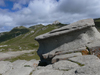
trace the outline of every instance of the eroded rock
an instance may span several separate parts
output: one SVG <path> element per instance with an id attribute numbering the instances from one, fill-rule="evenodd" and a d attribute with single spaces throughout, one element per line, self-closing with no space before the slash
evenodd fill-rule
<path id="1" fill-rule="evenodd" d="M 82 55 L 79 51 L 78 53 L 72 53 L 68 54 L 60 55 L 55 56 L 52 60 L 52 63 L 54 63 L 61 60 L 68 60 L 66 59 L 79 56 L 83 56 Z"/>
<path id="2" fill-rule="evenodd" d="M 52 60 L 55 56 L 56 58 L 56 55 L 66 54 L 66 52 L 74 51 L 73 52 L 76 50 L 78 51 L 79 50 L 80 52 L 80 48 L 85 48 L 82 50 L 87 50 L 88 47 L 89 51 L 88 49 L 87 54 L 88 54 L 88 51 L 90 52 L 91 52 L 90 50 L 89 45 L 93 44 L 91 43 L 97 43 L 95 42 L 100 41 L 100 34 L 95 27 L 95 25 L 93 19 L 84 19 L 86 20 L 81 20 L 71 24 L 58 29 L 56 29 L 52 31 L 42 35 L 38 36 L 35 38 L 39 43 L 40 44 L 39 48 L 37 52 L 40 57 L 42 63 L 43 62 L 44 62 L 48 64 L 52 63 Z"/>
<path id="3" fill-rule="evenodd" d="M 64 60 L 57 62 L 53 64 L 53 68 L 57 70 L 68 71 L 72 69 L 74 69 L 78 67 L 79 67 L 79 65 L 70 61 Z"/>

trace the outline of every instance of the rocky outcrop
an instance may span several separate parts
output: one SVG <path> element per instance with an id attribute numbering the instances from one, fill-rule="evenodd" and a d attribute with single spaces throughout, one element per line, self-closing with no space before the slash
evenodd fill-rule
<path id="1" fill-rule="evenodd" d="M 53 22 L 52 25 L 60 24 L 60 22 L 56 20 L 56 21 Z"/>
<path id="2" fill-rule="evenodd" d="M 38 60 L 34 60 L 34 59 L 29 61 L 23 60 L 18 60 L 13 62 L 5 61 L 0 61 L 0 75 L 100 75 L 100 59 L 97 57 L 93 55 L 86 55 L 82 56 L 79 52 L 75 54 L 71 53 L 66 56 L 68 56 L 66 60 L 61 60 L 52 64 L 45 66 L 38 66 L 38 62 L 39 62 Z M 79 55 L 77 56 L 70 56 L 72 55 Z"/>
<path id="3" fill-rule="evenodd" d="M 97 57 L 93 55 L 83 55 L 85 56 L 80 56 L 69 58 L 66 60 L 61 60 L 53 64 L 45 66 L 46 67 L 42 66 L 44 67 L 38 66 L 35 71 L 32 72 L 32 75 L 100 75 L 100 59 Z"/>
<path id="4" fill-rule="evenodd" d="M 32 71 L 33 72 L 36 68 L 37 66 L 39 61 L 38 61 L 34 59 L 29 61 L 23 60 L 18 60 L 13 62 L 5 61 L 0 61 L 0 75 L 30 75 Z"/>
<path id="5" fill-rule="evenodd" d="M 34 39 L 38 41 L 40 45 L 38 50 L 37 52 L 40 57 L 41 61 L 42 62 L 46 62 L 48 64 L 52 63 L 53 61 L 54 63 L 54 58 L 59 57 L 59 55 L 77 52 L 85 52 L 90 53 L 91 51 L 91 53 L 96 55 L 95 46 L 98 50 L 100 49 L 96 47 L 100 46 L 100 43 L 97 41 L 100 41 L 100 34 L 95 27 L 95 25 L 93 19 L 84 19 L 86 20 L 81 20 L 71 24 L 58 29 L 56 29 L 52 31 L 42 35 L 36 37 L 36 38 Z M 64 59 L 68 59 L 67 58 L 65 55 L 64 58 L 57 58 L 56 62 L 58 60 Z M 99 55 L 98 53 L 97 55 Z"/>

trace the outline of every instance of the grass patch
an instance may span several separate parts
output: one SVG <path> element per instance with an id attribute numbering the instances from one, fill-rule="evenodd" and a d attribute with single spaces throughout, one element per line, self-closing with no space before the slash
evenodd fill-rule
<path id="1" fill-rule="evenodd" d="M 59 70 L 65 71 L 69 71 L 71 69 L 61 69 Z"/>
<path id="2" fill-rule="evenodd" d="M 24 67 L 32 67 L 29 65 L 24 65 Z"/>
<path id="3" fill-rule="evenodd" d="M 25 60 L 29 61 L 33 59 L 39 60 L 40 59 L 39 56 L 38 56 L 36 51 L 30 53 L 26 53 L 22 55 L 18 56 L 14 58 L 6 59 L 3 61 L 8 61 L 13 62 L 17 60 Z"/>
<path id="4" fill-rule="evenodd" d="M 82 67 L 83 66 L 85 65 L 75 61 L 73 61 L 69 59 L 67 60 L 77 64 Z"/>

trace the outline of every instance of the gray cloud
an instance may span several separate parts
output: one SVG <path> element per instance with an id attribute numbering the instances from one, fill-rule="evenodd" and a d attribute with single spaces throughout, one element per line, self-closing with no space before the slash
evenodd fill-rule
<path id="1" fill-rule="evenodd" d="M 5 6 L 5 2 L 2 0 L 0 0 L 0 6 Z"/>
<path id="2" fill-rule="evenodd" d="M 94 1 L 88 0 L 61 0 L 58 2 L 55 0 L 10 0 L 14 2 L 15 2 L 15 3 L 12 9 L 14 10 L 17 9 L 21 9 L 16 12 L 9 12 L 8 9 L 0 9 L 1 13 L 0 11 L 0 28 L 1 26 L 2 30 L 5 30 L 5 27 L 9 27 L 8 29 L 6 28 L 8 30 L 13 27 L 22 25 L 25 26 L 37 24 L 42 23 L 44 24 L 51 23 L 56 20 L 58 20 L 63 23 L 69 23 L 74 22 L 81 19 L 92 18 L 100 17 L 99 13 L 100 11 L 100 1 L 98 0 L 92 0 Z M 28 7 L 26 7 L 22 8 L 23 3 L 24 4 L 28 4 Z"/>

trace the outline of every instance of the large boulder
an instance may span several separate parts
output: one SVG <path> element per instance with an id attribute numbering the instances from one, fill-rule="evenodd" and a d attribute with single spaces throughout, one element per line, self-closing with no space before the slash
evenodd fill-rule
<path id="1" fill-rule="evenodd" d="M 74 50 L 77 51 L 87 50 L 88 46 L 90 47 L 92 44 L 93 43 L 97 43 L 95 42 L 100 41 L 100 34 L 95 27 L 95 25 L 93 19 L 84 19 L 86 20 L 81 20 L 71 24 L 58 29 L 56 29 L 52 31 L 42 35 L 36 37 L 36 38 L 34 39 L 38 41 L 40 46 L 39 47 L 38 51 L 37 52 L 40 57 L 42 63 L 43 62 L 47 62 L 45 63 L 50 64 L 53 57 L 55 57 L 58 53 L 60 56 L 60 52 L 62 54 L 63 52 L 63 54 L 67 52 L 67 53 L 71 51 L 74 52 Z"/>

